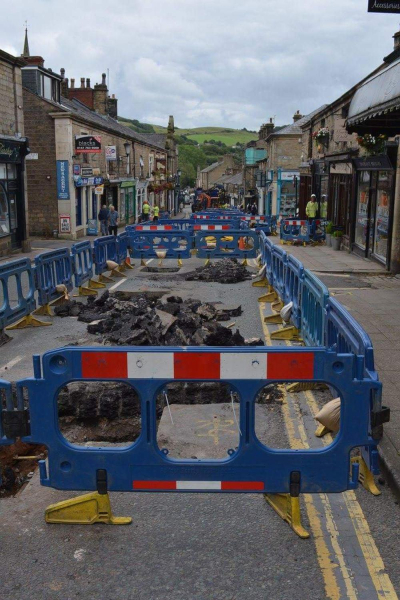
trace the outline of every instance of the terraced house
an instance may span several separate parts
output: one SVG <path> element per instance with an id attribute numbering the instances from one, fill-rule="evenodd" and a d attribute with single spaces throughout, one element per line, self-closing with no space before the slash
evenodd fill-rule
<path id="1" fill-rule="evenodd" d="M 161 210 L 173 210 L 174 176 L 177 169 L 177 155 L 175 146 L 173 117 L 169 122 L 168 135 L 141 134 L 118 122 L 117 99 L 109 95 L 104 73 L 100 82 L 92 87 L 89 79 L 81 78 L 79 87 L 75 87 L 75 80 L 66 78 L 64 69 L 58 74 L 44 67 L 44 58 L 30 55 L 28 50 L 23 57 L 22 77 L 26 126 L 32 148 L 36 154 L 36 160 L 30 161 L 27 171 L 28 190 L 30 195 L 29 208 L 32 235 L 57 235 L 61 237 L 75 239 L 98 233 L 97 216 L 101 204 L 114 205 L 119 214 L 121 226 L 135 222 L 140 214 L 143 201 L 147 198 L 151 205 L 157 204 Z"/>

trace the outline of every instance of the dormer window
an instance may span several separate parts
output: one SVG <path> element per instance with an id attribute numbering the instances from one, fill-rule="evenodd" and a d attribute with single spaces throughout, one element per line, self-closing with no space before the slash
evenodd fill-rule
<path id="1" fill-rule="evenodd" d="M 51 100 L 58 103 L 60 100 L 60 88 L 59 81 L 48 76 L 44 74 L 40 73 L 40 89 L 39 91 L 40 95 L 46 99 Z"/>

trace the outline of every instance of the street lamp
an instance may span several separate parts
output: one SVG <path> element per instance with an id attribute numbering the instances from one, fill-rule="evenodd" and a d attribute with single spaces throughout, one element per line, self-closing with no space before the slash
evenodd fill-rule
<path id="1" fill-rule="evenodd" d="M 127 176 L 131 175 L 130 174 L 130 162 L 131 146 L 130 142 L 125 142 L 124 145 L 126 155 L 127 159 Z"/>
<path id="2" fill-rule="evenodd" d="M 181 169 L 178 169 L 176 173 L 175 182 L 175 215 L 178 214 L 178 210 L 179 198 L 180 187 Z"/>

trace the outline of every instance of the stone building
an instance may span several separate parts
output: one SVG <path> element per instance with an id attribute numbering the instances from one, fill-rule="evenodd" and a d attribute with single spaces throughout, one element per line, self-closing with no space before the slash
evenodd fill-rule
<path id="1" fill-rule="evenodd" d="M 400 31 L 394 35 L 395 42 L 394 49 L 373 72 L 336 100 L 315 112 L 312 119 L 302 126 L 302 150 L 300 198 L 300 216 L 305 216 L 305 207 L 311 193 L 315 193 L 319 204 L 319 215 L 326 219 L 343 232 L 342 247 L 365 257 L 377 260 L 393 271 L 400 272 L 400 188 L 395 174 L 398 167 L 398 136 L 400 132 L 394 113 L 389 117 L 383 116 L 387 104 L 395 106 L 398 100 L 400 106 L 400 87 L 396 84 L 400 77 Z M 365 109 L 369 118 L 364 118 Z M 396 220 L 396 208 L 399 212 Z M 370 134 L 372 138 L 363 137 Z"/>
<path id="2" fill-rule="evenodd" d="M 29 152 L 28 141 L 25 135 L 21 71 L 23 63 L 20 59 L 0 50 L 0 196 L 0 256 L 6 256 L 15 250 L 22 249 L 26 251 L 29 249 L 28 234 L 27 199 L 25 171 L 25 158 Z"/>
<path id="3" fill-rule="evenodd" d="M 109 96 L 104 73 L 100 84 L 92 86 L 89 79 L 81 78 L 80 87 L 75 87 L 75 79 L 67 80 L 64 68 L 59 75 L 44 67 L 43 57 L 25 55 L 22 75 L 26 120 L 26 129 L 37 154 L 37 160 L 29 162 L 27 171 L 31 235 L 52 235 L 56 231 L 60 237 L 75 239 L 98 232 L 97 214 L 102 204 L 113 204 L 119 213 L 121 226 L 135 222 L 141 213 L 143 201 L 147 198 L 151 205 L 159 205 L 161 210 L 173 210 L 173 176 L 167 168 L 177 169 L 173 121 L 172 116 L 167 136 L 147 135 L 138 133 L 118 121 L 117 100 L 114 95 Z"/>
<path id="4" fill-rule="evenodd" d="M 196 184 L 198 188 L 202 188 L 204 190 L 208 190 L 216 184 L 223 175 L 233 175 L 237 173 L 240 168 L 235 162 L 234 155 L 228 154 L 219 158 L 219 160 L 198 172 Z"/>

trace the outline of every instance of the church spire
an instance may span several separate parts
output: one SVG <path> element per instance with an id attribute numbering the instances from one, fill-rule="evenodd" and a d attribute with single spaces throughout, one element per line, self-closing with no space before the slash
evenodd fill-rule
<path id="1" fill-rule="evenodd" d="M 22 56 L 27 58 L 28 57 L 30 56 L 28 38 L 28 31 L 26 26 L 25 30 L 25 34 L 24 47 Z"/>

